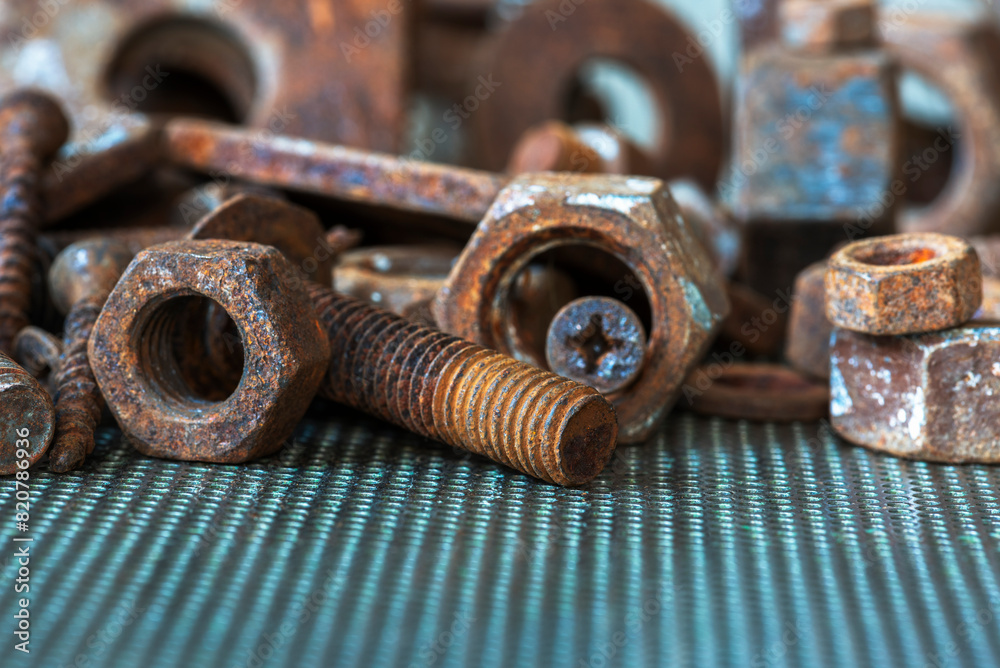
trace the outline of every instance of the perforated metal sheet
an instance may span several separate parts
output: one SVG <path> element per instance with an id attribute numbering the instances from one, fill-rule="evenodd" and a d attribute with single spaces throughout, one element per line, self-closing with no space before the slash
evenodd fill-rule
<path id="1" fill-rule="evenodd" d="M 16 606 L 12 480 L 0 481 L 1 529 L 0 665 L 81 666 L 709 666 L 1000 666 L 1000 468 L 943 466 L 901 461 L 842 444 L 815 424 L 777 427 L 677 416 L 648 445 L 625 447 L 599 479 L 584 489 L 558 489 L 347 412 L 325 422 L 306 420 L 288 449 L 268 460 L 244 467 L 162 462 L 133 454 L 114 429 L 102 431 L 98 450 L 84 471 L 58 477 L 39 472 L 33 476 L 30 657 L 13 652 L 12 615 Z"/>

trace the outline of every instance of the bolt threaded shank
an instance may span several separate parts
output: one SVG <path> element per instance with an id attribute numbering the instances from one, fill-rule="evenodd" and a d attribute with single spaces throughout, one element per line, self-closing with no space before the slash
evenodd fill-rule
<path id="1" fill-rule="evenodd" d="M 617 435 L 617 422 L 612 405 L 596 390 L 477 345 L 409 321 L 381 309 L 312 283 L 309 288 L 313 303 L 328 334 L 333 353 L 329 370 L 320 391 L 323 396 L 356 407 L 420 434 L 481 455 L 547 481 L 565 485 L 582 484 L 599 474 L 613 453 Z"/>

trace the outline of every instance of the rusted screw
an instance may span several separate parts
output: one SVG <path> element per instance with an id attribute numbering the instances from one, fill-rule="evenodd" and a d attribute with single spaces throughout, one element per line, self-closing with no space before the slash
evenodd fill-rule
<path id="1" fill-rule="evenodd" d="M 90 334 L 108 296 L 133 256 L 125 244 L 109 239 L 95 240 L 71 244 L 58 255 L 49 274 L 51 294 L 58 308 L 67 314 L 64 329 L 63 350 L 55 377 L 56 434 L 50 453 L 50 470 L 64 473 L 78 467 L 94 449 L 94 432 L 99 422 L 104 403 L 87 356 L 87 347 Z"/>
<path id="2" fill-rule="evenodd" d="M 420 434 L 481 455 L 541 479 L 563 485 L 583 484 L 599 474 L 611 457 L 617 440 L 617 422 L 613 406 L 593 389 L 474 344 L 406 320 L 391 313 L 312 283 L 307 286 L 321 321 L 328 332 L 333 356 L 320 393 L 328 398 L 356 407 Z"/>
<path id="3" fill-rule="evenodd" d="M 13 360 L 36 378 L 43 378 L 58 367 L 58 361 L 62 354 L 62 342 L 57 336 L 41 328 L 33 326 L 29 326 L 22 329 L 15 338 L 13 344 Z"/>
<path id="4" fill-rule="evenodd" d="M 645 359 L 646 339 L 645 329 L 635 312 L 619 300 L 605 297 L 587 297 L 570 302 L 558 312 L 549 327 L 546 346 L 546 356 L 549 366 L 554 372 L 595 388 L 604 394 L 614 393 L 630 385 L 641 373 Z"/>
<path id="5" fill-rule="evenodd" d="M 18 460 L 26 460 L 30 466 L 43 455 L 52 439 L 54 424 L 53 404 L 48 394 L 30 374 L 0 352 L 0 425 L 4 426 L 0 440 L 0 475 L 8 475 L 20 470 Z"/>
<path id="6" fill-rule="evenodd" d="M 20 329 L 29 324 L 28 312 L 30 305 L 32 263 L 36 253 L 36 233 L 41 207 L 39 196 L 43 162 L 65 142 L 69 131 L 67 120 L 58 104 L 45 94 L 30 90 L 20 90 L 0 100 L 0 352 L 11 352 L 14 337 Z"/>

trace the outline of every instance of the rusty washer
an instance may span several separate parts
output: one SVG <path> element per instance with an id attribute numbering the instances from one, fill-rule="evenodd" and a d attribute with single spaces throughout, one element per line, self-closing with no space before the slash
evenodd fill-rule
<path id="1" fill-rule="evenodd" d="M 827 316 L 834 325 L 860 332 L 879 335 L 929 332 L 954 327 L 970 320 L 982 301 L 982 280 L 978 256 L 968 243 L 958 238 L 933 233 L 888 236 L 857 242 L 846 246 L 831 257 L 825 279 Z"/>
<path id="2" fill-rule="evenodd" d="M 827 416 L 829 393 L 827 384 L 815 381 L 789 368 L 770 364 L 737 364 L 717 372 L 713 365 L 700 368 L 685 382 L 685 393 L 693 411 L 706 415 L 746 420 L 784 422 L 815 420 Z"/>
<path id="3" fill-rule="evenodd" d="M 145 250 L 135 258 L 108 299 L 90 339 L 89 358 L 100 388 L 124 433 L 143 454 L 181 460 L 236 463 L 275 452 L 290 435 L 319 386 L 329 359 L 328 340 L 290 263 L 274 247 L 231 241 L 175 241 Z M 232 395 L 220 402 L 207 401 L 196 395 L 181 372 L 174 343 L 177 333 L 175 318 L 191 297 L 216 301 L 236 323 L 244 350 L 243 375 Z"/>

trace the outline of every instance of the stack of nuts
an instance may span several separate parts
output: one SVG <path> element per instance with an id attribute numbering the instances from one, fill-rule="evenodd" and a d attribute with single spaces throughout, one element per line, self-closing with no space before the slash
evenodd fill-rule
<path id="1" fill-rule="evenodd" d="M 826 315 L 835 327 L 830 343 L 831 422 L 835 430 L 849 441 L 898 456 L 943 462 L 998 462 L 1000 454 L 1000 325 L 975 317 L 983 299 L 983 284 L 979 258 L 970 244 L 960 238 L 923 232 L 875 238 L 846 246 L 831 257 L 825 275 Z"/>

